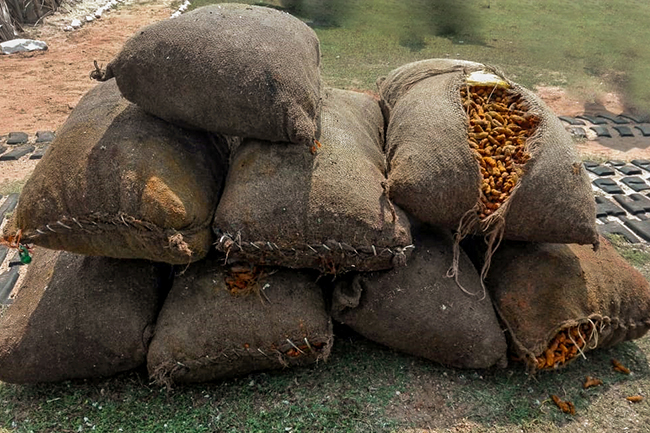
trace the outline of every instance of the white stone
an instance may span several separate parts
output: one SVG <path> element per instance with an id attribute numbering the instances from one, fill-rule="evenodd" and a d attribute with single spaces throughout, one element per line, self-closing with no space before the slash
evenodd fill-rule
<path id="1" fill-rule="evenodd" d="M 70 24 L 73 29 L 78 29 L 82 26 L 82 22 L 78 19 L 74 19 Z"/>
<path id="2" fill-rule="evenodd" d="M 97 9 L 94 13 L 95 18 L 99 19 L 100 18 L 101 18 L 103 13 L 103 9 L 99 8 L 101 9 Z"/>
<path id="3" fill-rule="evenodd" d="M 90 22 L 94 21 L 94 17 L 89 15 L 90 16 L 86 16 L 85 18 L 86 22 Z"/>
<path id="4" fill-rule="evenodd" d="M 28 39 L 14 39 L 0 43 L 0 49 L 3 54 L 11 54 L 19 52 L 25 52 L 41 50 L 47 50 L 47 44 L 43 41 L 34 40 Z"/>
<path id="5" fill-rule="evenodd" d="M 74 30 L 72 26 L 68 25 L 69 26 L 66 26 L 62 29 L 67 32 Z"/>
<path id="6" fill-rule="evenodd" d="M 181 14 L 181 13 L 177 11 L 178 12 L 174 12 L 171 16 L 171 18 L 176 18 L 180 16 Z"/>

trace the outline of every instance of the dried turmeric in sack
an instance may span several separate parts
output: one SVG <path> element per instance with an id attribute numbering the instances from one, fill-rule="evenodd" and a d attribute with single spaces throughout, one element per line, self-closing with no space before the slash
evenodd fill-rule
<path id="1" fill-rule="evenodd" d="M 541 242 L 592 244 L 599 243 L 595 222 L 595 205 L 588 176 L 582 168 L 576 172 L 574 164 L 581 162 L 571 138 L 555 115 L 535 94 L 506 78 L 499 72 L 483 64 L 445 59 L 430 59 L 404 65 L 378 81 L 382 110 L 387 119 L 386 148 L 390 197 L 398 206 L 427 224 L 458 230 L 461 235 L 484 234 L 506 239 Z"/>
<path id="2" fill-rule="evenodd" d="M 485 283 L 498 315 L 507 328 L 510 338 L 510 350 L 535 370 L 550 370 L 559 368 L 578 358 L 586 358 L 589 351 L 603 347 L 610 347 L 624 341 L 642 337 L 650 327 L 650 285 L 640 273 L 624 261 L 605 238 L 601 238 L 601 248 L 596 252 L 590 246 L 505 242 L 495 253 Z"/>

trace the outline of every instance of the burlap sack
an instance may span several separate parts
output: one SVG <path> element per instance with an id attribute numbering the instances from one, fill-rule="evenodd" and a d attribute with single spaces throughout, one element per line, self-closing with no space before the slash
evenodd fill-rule
<path id="1" fill-rule="evenodd" d="M 233 296 L 225 282 L 227 274 L 220 261 L 209 259 L 193 265 L 181 276 L 176 278 L 158 319 L 154 336 L 146 359 L 151 377 L 161 384 L 211 381 L 257 371 L 310 364 L 328 358 L 332 344 L 332 327 L 320 288 L 315 284 L 313 275 L 303 272 L 285 270 L 265 271 L 257 282 L 256 292 L 243 296 Z"/>
<path id="2" fill-rule="evenodd" d="M 144 365 L 149 342 L 152 336 L 157 313 L 162 302 L 159 295 L 161 279 L 167 265 L 157 265 L 146 261 L 124 260 L 82 256 L 66 252 L 48 250 L 38 247 L 14 302 L 0 320 L 0 381 L 14 383 L 54 382 L 72 379 L 109 376 Z"/>
<path id="3" fill-rule="evenodd" d="M 407 254 L 412 247 L 408 220 L 403 211 L 392 205 L 384 191 L 385 163 L 382 148 L 383 119 L 376 101 L 366 94 L 333 89 L 326 89 L 322 114 L 322 148 L 313 156 L 289 144 L 269 144 L 253 140 L 245 141 L 234 156 L 224 192 L 215 216 L 214 227 L 218 239 L 217 248 L 234 260 L 241 259 L 256 263 L 298 268 L 309 267 L 332 273 L 348 269 L 369 270 L 387 269 L 404 262 Z"/>
<path id="4" fill-rule="evenodd" d="M 486 283 L 500 317 L 509 330 L 513 351 L 531 366 L 539 368 L 557 368 L 578 357 L 583 353 L 598 347 L 609 347 L 626 340 L 641 338 L 650 327 L 650 286 L 643 276 L 620 257 L 606 239 L 601 238 L 601 249 L 596 253 L 588 246 L 507 242 L 495 253 Z M 576 333 L 566 340 L 565 346 L 571 347 L 579 343 L 581 351 L 574 349 L 571 357 L 562 354 L 561 346 L 550 347 L 560 332 L 582 326 L 582 337 Z M 544 364 L 536 360 L 544 357 Z M 552 349 L 547 355 L 547 349 Z"/>
<path id="5" fill-rule="evenodd" d="M 62 249 L 81 254 L 106 256 L 118 258 L 139 258 L 175 264 L 185 264 L 203 258 L 212 245 L 211 223 L 227 169 L 228 158 L 226 141 L 213 138 L 206 133 L 188 132 L 147 114 L 141 109 L 122 98 L 113 80 L 99 85 L 84 96 L 57 134 L 56 138 L 24 187 L 12 223 L 5 230 L 5 236 L 14 235 L 20 228 L 23 241 L 54 249 Z"/>
<path id="6" fill-rule="evenodd" d="M 475 291 L 479 296 L 465 293 L 459 289 L 453 279 L 445 277 L 452 255 L 453 238 L 448 231 L 433 230 L 416 236 L 416 247 L 406 267 L 389 271 L 356 274 L 352 280 L 339 282 L 334 291 L 332 315 L 335 320 L 349 326 L 357 332 L 372 340 L 403 352 L 418 356 L 450 366 L 464 368 L 486 368 L 496 364 L 506 366 L 506 342 L 489 298 L 480 294 L 482 290 L 478 274 L 467 257 L 461 254 L 459 280 L 466 289 Z"/>
<path id="7" fill-rule="evenodd" d="M 595 225 L 595 206 L 588 176 L 583 168 L 572 140 L 558 119 L 538 97 L 526 89 L 504 78 L 511 87 L 522 95 L 530 107 L 530 112 L 542 119 L 537 131 L 526 145 L 532 158 L 524 167 L 524 173 L 506 204 L 496 211 L 489 227 L 481 226 L 476 215 L 467 214 L 479 204 L 481 180 L 479 165 L 468 143 L 468 119 L 461 102 L 460 89 L 465 83 L 467 73 L 488 68 L 484 65 L 468 62 L 432 59 L 404 65 L 378 81 L 384 112 L 388 119 L 386 142 L 390 196 L 394 202 L 419 219 L 429 224 L 462 230 L 463 234 L 474 232 L 502 231 L 505 239 L 561 243 L 597 244 L 598 237 Z M 466 217 L 462 228 L 460 222 Z"/>
<path id="8" fill-rule="evenodd" d="M 108 64 L 105 72 L 93 75 L 102 80 L 116 77 L 120 90 L 127 99 L 139 105 L 148 112 L 173 123 L 225 134 L 274 141 L 286 141 L 311 145 L 317 133 L 317 118 L 320 107 L 320 55 L 319 42 L 314 31 L 301 21 L 287 13 L 267 8 L 232 3 L 202 7 L 173 19 L 164 20 L 141 29 L 126 42 L 121 52 Z"/>

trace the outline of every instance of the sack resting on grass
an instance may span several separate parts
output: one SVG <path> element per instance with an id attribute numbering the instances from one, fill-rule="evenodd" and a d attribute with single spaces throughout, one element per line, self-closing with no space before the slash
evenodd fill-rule
<path id="1" fill-rule="evenodd" d="M 145 365 L 147 349 L 161 302 L 159 291 L 166 266 L 145 261 L 125 260 L 83 256 L 61 251 L 54 251 L 38 247 L 14 302 L 0 319 L 0 380 L 12 383 L 34 383 L 109 376 Z"/>
<path id="2" fill-rule="evenodd" d="M 286 141 L 311 145 L 317 134 L 317 118 L 320 107 L 320 55 L 319 42 L 314 31 L 301 21 L 287 13 L 268 8 L 237 4 L 220 4 L 203 7 L 184 14 L 177 18 L 160 21 L 140 30 L 126 42 L 122 50 L 107 66 L 105 73 L 94 73 L 101 80 L 115 77 L 123 95 L 149 112 L 170 122 L 223 134 L 275 141 Z"/>
<path id="3" fill-rule="evenodd" d="M 17 230 L 22 230 L 22 240 L 53 249 L 62 249 L 81 254 L 126 258 L 139 258 L 175 264 L 185 264 L 202 258 L 212 246 L 211 223 L 225 176 L 228 160 L 226 140 L 201 132 L 190 132 L 169 124 L 146 113 L 120 96 L 115 80 L 97 85 L 83 98 L 57 133 L 56 138 L 24 187 L 12 222 L 5 230 L 5 236 L 15 235 Z"/>
<path id="4" fill-rule="evenodd" d="M 606 239 L 601 238 L 601 249 L 595 253 L 589 246 L 506 242 L 495 254 L 486 282 L 501 320 L 508 327 L 513 352 L 531 367 L 539 369 L 555 369 L 578 357 L 583 353 L 598 347 L 610 347 L 623 341 L 642 337 L 650 327 L 650 286 L 644 277 L 621 258 Z"/>
<path id="5" fill-rule="evenodd" d="M 385 162 L 382 150 L 383 119 L 377 102 L 366 94 L 334 89 L 326 89 L 322 114 L 322 147 L 314 157 L 290 144 L 279 143 L 272 145 L 254 140 L 246 140 L 236 152 L 226 182 L 224 193 L 215 215 L 214 228 L 218 238 L 217 247 L 232 259 L 241 259 L 260 264 L 315 268 L 331 273 L 349 269 L 366 270 L 388 269 L 403 263 L 412 246 L 408 219 L 402 210 L 392 205 L 385 192 Z"/>
<path id="6" fill-rule="evenodd" d="M 333 335 L 331 322 L 325 308 L 321 289 L 314 283 L 315 277 L 307 272 L 284 270 L 254 272 L 257 279 L 252 287 L 254 293 L 238 295 L 236 281 L 232 281 L 232 274 L 220 265 L 220 261 L 209 259 L 190 266 L 182 276 L 177 277 L 161 311 L 147 358 L 149 373 L 158 383 L 166 384 L 210 381 L 245 374 L 256 371 L 311 364 L 320 360 L 326 360 L 330 353 Z"/>
<path id="7" fill-rule="evenodd" d="M 503 235 L 505 239 L 561 243 L 598 244 L 598 237 L 595 225 L 595 206 L 588 176 L 583 168 L 572 140 L 555 115 L 536 95 L 484 65 L 468 62 L 432 59 L 404 65 L 377 82 L 388 123 L 386 142 L 390 196 L 395 203 L 419 219 L 429 224 L 460 230 L 460 236 L 472 233 L 486 233 L 496 239 Z"/>
<path id="8" fill-rule="evenodd" d="M 506 342 L 489 298 L 471 295 L 460 290 L 453 279 L 446 276 L 453 249 L 453 239 L 448 231 L 431 230 L 415 236 L 416 248 L 412 254 L 406 267 L 388 271 L 356 274 L 352 280 L 342 281 L 335 288 L 333 302 L 332 315 L 335 320 L 347 325 L 357 332 L 374 341 L 403 352 L 418 356 L 450 366 L 464 368 L 486 368 L 496 364 L 506 366 Z M 481 292 L 481 286 L 478 274 L 467 257 L 461 253 L 459 265 L 459 279 L 465 288 Z"/>

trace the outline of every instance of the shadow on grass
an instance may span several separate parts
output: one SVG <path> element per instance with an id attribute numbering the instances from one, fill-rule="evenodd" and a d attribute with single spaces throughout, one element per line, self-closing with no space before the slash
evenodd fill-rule
<path id="1" fill-rule="evenodd" d="M 65 382 L 61 384 L 24 386 L 0 384 L 0 401 L 4 402 L 0 415 L 0 427 L 22 431 L 48 431 L 145 432 L 172 431 L 196 432 L 211 431 L 237 432 L 246 431 L 320 431 L 337 432 L 360 431 L 384 431 L 396 426 L 396 421 L 384 417 L 384 409 L 398 390 L 404 388 L 405 372 L 403 365 L 409 358 L 389 351 L 357 337 L 341 337 L 335 346 L 330 361 L 310 368 L 255 374 L 223 382 L 182 386 L 171 391 L 149 384 L 144 374 L 133 372 L 110 379 Z"/>
<path id="2" fill-rule="evenodd" d="M 224 382 L 181 386 L 171 391 L 149 384 L 144 373 L 133 372 L 109 379 L 67 382 L 60 384 L 24 386 L 0 384 L 0 397 L 4 410 L 0 412 L 0 427 L 22 431 L 47 431 L 144 432 L 173 431 L 195 432 L 286 431 L 316 432 L 385 431 L 413 427 L 440 428 L 450 427 L 462 419 L 468 419 L 488 428 L 492 426 L 518 427 L 539 423 L 559 426 L 572 422 L 572 417 L 562 414 L 548 399 L 552 393 L 574 402 L 578 412 L 585 411 L 595 396 L 611 387 L 630 382 L 647 385 L 650 375 L 646 355 L 635 343 L 625 343 L 612 350 L 602 350 L 589 353 L 587 361 L 578 360 L 561 371 L 530 376 L 519 364 L 504 370 L 455 370 L 388 350 L 348 331 L 339 329 L 339 336 L 329 361 L 309 368 L 254 374 Z M 633 375 L 625 376 L 611 370 L 610 358 L 616 358 L 633 371 Z M 602 379 L 605 386 L 587 390 L 581 388 L 586 374 Z"/>
<path id="3" fill-rule="evenodd" d="M 575 403 L 577 413 L 584 416 L 593 400 L 615 386 L 633 383 L 640 388 L 647 388 L 650 375 L 647 357 L 636 344 L 628 342 L 609 350 L 598 350 L 587 354 L 588 360 L 578 360 L 562 370 L 531 375 L 521 365 L 515 364 L 504 370 L 442 372 L 442 377 L 451 384 L 445 387 L 438 383 L 438 388 L 445 388 L 450 393 L 446 403 L 450 410 L 445 411 L 444 417 L 455 422 L 463 418 L 484 426 L 487 432 L 496 427 L 513 427 L 513 431 L 524 427 L 538 425 L 561 427 L 574 422 L 575 418 L 560 411 L 550 399 L 551 394 Z M 409 420 L 413 426 L 424 428 L 441 427 L 439 408 L 429 408 L 429 411 L 420 411 Z M 435 393 L 427 393 L 427 386 L 414 383 L 411 393 L 415 396 L 410 403 L 435 399 Z M 629 376 L 612 371 L 611 358 L 617 358 L 634 372 Z M 581 387 L 587 375 L 601 379 L 605 385 L 585 390 Z M 441 372 L 432 371 L 431 375 L 437 375 Z"/>

